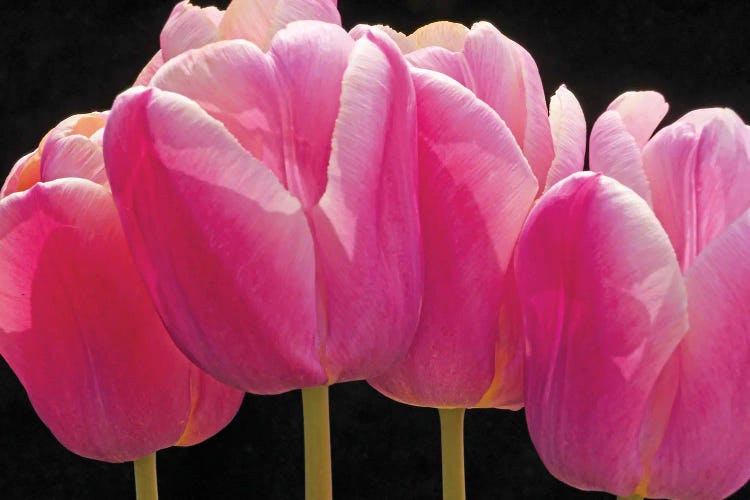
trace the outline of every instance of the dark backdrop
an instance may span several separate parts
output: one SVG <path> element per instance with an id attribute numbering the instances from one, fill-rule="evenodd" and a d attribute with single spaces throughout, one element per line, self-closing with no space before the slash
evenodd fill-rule
<path id="1" fill-rule="evenodd" d="M 667 122 L 693 108 L 720 105 L 734 108 L 744 119 L 750 118 L 750 62 L 748 58 L 750 2 L 682 1 L 680 7 L 653 1 L 563 3 L 535 0 L 519 1 L 339 0 L 344 25 L 348 28 L 359 22 L 388 24 L 407 33 L 428 22 L 446 18 L 470 24 L 477 20 L 489 20 L 530 51 L 539 66 L 548 97 L 564 82 L 581 100 L 589 126 L 615 96 L 628 89 L 658 89 L 672 105 Z M 6 172 L 17 158 L 33 149 L 46 131 L 70 114 L 108 109 L 115 95 L 126 88 L 158 47 L 158 35 L 174 1 L 33 1 L 3 7 L 0 40 L 0 163 Z M 214 439 L 189 449 L 172 448 L 159 453 L 160 490 L 163 499 L 259 498 L 294 499 L 303 497 L 303 462 L 300 393 L 270 397 L 247 396 L 238 417 Z M 436 411 L 393 403 L 361 382 L 336 385 L 331 390 L 334 490 L 338 499 L 440 498 L 439 424 Z M 133 498 L 131 464 L 105 464 L 77 457 L 60 446 L 35 415 L 20 384 L 4 362 L 0 367 L 0 497 L 8 499 Z M 608 498 L 605 494 L 577 492 L 549 476 L 536 455 L 525 429 L 523 411 L 471 410 L 466 416 L 466 468 L 468 497 L 473 499 Z M 735 496 L 746 499 L 750 491 L 747 487 Z"/>

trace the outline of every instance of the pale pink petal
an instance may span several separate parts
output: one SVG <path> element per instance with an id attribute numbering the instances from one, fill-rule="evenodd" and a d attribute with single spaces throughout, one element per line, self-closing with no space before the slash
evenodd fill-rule
<path id="1" fill-rule="evenodd" d="M 47 141 L 44 146 L 41 159 L 40 176 L 42 182 L 69 177 L 76 177 L 90 180 L 98 184 L 107 185 L 107 180 L 101 148 L 87 137 L 80 135 L 72 135 L 65 137 L 54 137 Z"/>
<path id="2" fill-rule="evenodd" d="M 425 47 L 427 48 L 418 49 L 408 54 L 407 59 L 409 63 L 418 68 L 430 69 L 447 75 L 468 88 L 473 90 L 471 84 L 473 80 L 470 69 L 466 64 L 464 57 L 461 53 L 457 53 L 441 47 Z"/>
<path id="3" fill-rule="evenodd" d="M 153 88 L 136 88 L 118 96 L 105 132 L 104 147 L 105 162 L 112 190 L 131 249 L 162 317 L 176 343 L 201 367 L 223 382 L 255 393 L 276 393 L 327 381 L 320 362 L 315 305 L 315 264 L 312 239 L 300 205 L 264 166 L 250 156 L 223 127 L 187 98 Z"/>
<path id="4" fill-rule="evenodd" d="M 750 132 L 740 118 L 730 110 L 714 110 L 712 121 L 705 120 L 706 112 L 696 124 L 685 118 L 659 132 L 644 149 L 643 156 L 644 168 L 652 188 L 654 210 L 670 237 L 683 269 L 687 269 L 702 250 L 742 213 L 750 206 Z"/>
<path id="5" fill-rule="evenodd" d="M 675 355 L 678 359 L 677 389 L 661 447 L 651 463 L 647 492 L 650 497 L 689 498 L 726 498 L 743 485 L 750 477 L 750 403 L 750 308 L 750 212 L 746 212 L 711 243 L 688 271 L 686 277 L 689 305 L 690 330 Z"/>
<path id="6" fill-rule="evenodd" d="M 222 39 L 245 39 L 255 44 L 263 50 L 268 50 L 275 33 L 293 21 L 306 20 L 316 20 L 341 26 L 341 22 L 336 2 L 331 0 L 232 0 L 219 26 L 220 35 Z"/>
<path id="7" fill-rule="evenodd" d="M 602 114 L 593 125 L 589 141 L 589 164 L 591 171 L 602 173 L 618 181 L 631 189 L 641 196 L 647 203 L 651 204 L 651 192 L 648 180 L 644 172 L 641 155 L 641 150 L 635 139 L 628 130 L 626 125 L 618 111 L 610 110 Z"/>
<path id="8" fill-rule="evenodd" d="M 83 179 L 68 179 L 35 185 L 29 190 L 0 200 L 0 273 L 3 292 L 0 296 L 0 351 L 23 384 L 38 415 L 63 445 L 81 456 L 112 462 L 128 461 L 176 443 L 190 409 L 190 396 L 187 383 L 190 365 L 165 332 L 129 254 L 114 205 L 106 189 Z"/>
<path id="9" fill-rule="evenodd" d="M 242 146 L 274 173 L 281 182 L 286 186 L 286 175 L 283 132 L 284 112 L 280 107 L 279 83 L 271 60 L 254 45 L 245 41 L 237 40 L 217 43 L 198 51 L 191 51 L 171 60 L 154 76 L 151 85 L 166 90 L 184 95 L 196 102 L 213 117 L 222 122 L 228 131 L 239 141 Z"/>
<path id="10" fill-rule="evenodd" d="M 653 91 L 628 91 L 617 97 L 608 107 L 607 111 L 615 111 L 620 115 L 627 130 L 634 139 L 638 147 L 642 149 L 668 111 L 669 106 L 660 93 Z"/>
<path id="11" fill-rule="evenodd" d="M 215 15 L 208 15 L 203 8 L 195 6 L 185 0 L 174 7 L 160 34 L 160 40 L 161 52 L 165 61 L 191 49 L 202 47 L 219 40 L 218 23 L 214 21 Z M 212 10 L 219 11 L 214 6 Z"/>
<path id="12" fill-rule="evenodd" d="M 641 424 L 654 383 L 687 328 L 687 302 L 682 276 L 667 236 L 645 201 L 633 192 L 605 176 L 584 172 L 572 175 L 551 188 L 533 209 L 519 239 L 515 263 L 526 336 L 526 415 L 531 437 L 545 465 L 556 477 L 580 489 L 604 490 L 622 496 L 632 495 L 644 474 L 638 445 Z"/>
<path id="13" fill-rule="evenodd" d="M 395 30 L 389 26 L 385 25 L 374 25 L 358 24 L 348 32 L 354 40 L 357 40 L 366 34 L 371 29 L 377 29 L 386 33 L 397 45 L 403 54 L 406 54 L 416 49 L 412 41 L 404 34 Z"/>
<path id="14" fill-rule="evenodd" d="M 318 261 L 318 281 L 321 309 L 320 320 L 327 331 L 326 350 L 326 367 L 331 381 L 342 381 L 375 376 L 403 356 L 412 341 L 417 321 L 423 286 L 421 248 L 417 207 L 417 148 L 415 96 L 410 74 L 397 46 L 383 33 L 373 30 L 356 42 L 350 57 L 350 63 L 343 77 L 341 103 L 334 133 L 328 176 L 328 187 L 319 204 L 310 213 Z"/>
<path id="15" fill-rule="evenodd" d="M 405 357 L 382 376 L 371 381 L 376 388 L 394 399 L 411 404 L 436 407 L 470 407 L 476 405 L 490 386 L 496 371 L 496 344 L 504 342 L 504 332 L 499 331 L 500 310 L 504 297 L 504 277 L 519 232 L 537 192 L 537 182 L 521 151 L 507 127 L 494 111 L 464 87 L 442 74 L 424 70 L 413 70 L 413 77 L 417 94 L 420 177 L 420 208 L 425 260 L 425 290 L 419 325 L 414 342 Z"/>
<path id="16" fill-rule="evenodd" d="M 165 61 L 161 49 L 154 54 L 147 64 L 141 71 L 132 86 L 144 86 L 148 85 L 155 74 Z"/>
<path id="17" fill-rule="evenodd" d="M 221 121 L 246 149 L 273 171 L 282 183 L 308 208 L 317 202 L 326 187 L 326 169 L 331 147 L 331 139 L 338 109 L 341 81 L 353 42 L 344 30 L 332 24 L 310 21 L 293 23 L 276 35 L 268 56 L 246 41 L 219 42 L 202 50 L 184 54 L 166 64 L 153 80 L 151 85 L 187 96 L 200 104 L 209 114 Z"/>
<path id="18" fill-rule="evenodd" d="M 465 41 L 469 31 L 467 27 L 459 23 L 444 21 L 438 21 L 424 26 L 418 29 L 413 33 L 407 37 L 416 49 L 433 46 L 441 47 L 454 52 L 461 52 L 464 48 Z"/>
<path id="19" fill-rule="evenodd" d="M 549 189 L 552 185 L 571 174 L 583 170 L 586 145 L 586 124 L 584 115 L 578 100 L 563 84 L 551 98 L 549 117 L 555 154 L 554 158 L 547 176 L 545 190 Z"/>

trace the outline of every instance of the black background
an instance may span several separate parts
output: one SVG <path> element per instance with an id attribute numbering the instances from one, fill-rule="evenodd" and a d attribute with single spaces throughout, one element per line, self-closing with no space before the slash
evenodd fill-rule
<path id="1" fill-rule="evenodd" d="M 469 24 L 486 19 L 529 50 L 538 64 L 548 99 L 560 83 L 566 83 L 583 104 L 589 130 L 596 116 L 621 92 L 632 89 L 659 89 L 671 105 L 667 123 L 693 108 L 722 105 L 735 109 L 745 120 L 750 116 L 750 36 L 746 25 L 750 17 L 750 2 L 683 1 L 678 8 L 667 2 L 579 2 L 517 1 L 339 0 L 344 26 L 349 28 L 358 23 L 387 24 L 406 33 L 432 20 L 449 19 Z M 72 114 L 108 108 L 116 94 L 126 88 L 158 47 L 158 35 L 174 1 L 38 1 L 3 6 L 0 39 L 0 161 L 6 173 L 18 157 L 34 149 L 43 134 L 62 119 Z M 166 499 L 258 498 L 291 499 L 303 498 L 303 457 L 300 395 L 295 392 L 274 397 L 247 396 L 239 414 L 225 430 L 209 441 L 188 449 L 172 448 L 158 453 L 161 498 Z M 360 382 L 335 385 L 331 390 L 331 408 L 334 490 L 337 499 L 440 498 L 439 424 L 436 411 L 394 403 Z M 4 362 L 0 368 L 0 499 L 133 498 L 131 464 L 106 464 L 77 457 L 58 444 L 35 415 L 20 385 Z M 579 492 L 550 477 L 536 455 L 525 430 L 523 411 L 471 410 L 466 415 L 466 474 L 469 499 L 612 498 L 605 494 Z M 750 487 L 746 487 L 732 498 L 748 498 Z"/>

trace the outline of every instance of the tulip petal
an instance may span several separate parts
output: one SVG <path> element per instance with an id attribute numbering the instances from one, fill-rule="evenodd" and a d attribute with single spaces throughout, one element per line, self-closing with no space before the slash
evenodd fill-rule
<path id="1" fill-rule="evenodd" d="M 622 119 L 628 132 L 634 139 L 638 147 L 642 149 L 668 111 L 669 107 L 664 98 L 660 93 L 653 91 L 628 91 L 617 97 L 608 107 L 608 111 L 616 111 Z"/>
<path id="2" fill-rule="evenodd" d="M 750 132 L 739 117 L 730 110 L 713 110 L 713 119 L 708 121 L 705 112 L 695 124 L 685 118 L 659 132 L 644 149 L 643 157 L 644 168 L 652 187 L 654 210 L 670 237 L 683 269 L 688 269 L 694 260 L 708 244 L 750 206 L 750 199 L 747 195 L 750 190 Z"/>
<path id="3" fill-rule="evenodd" d="M 319 290 L 324 327 L 327 331 L 326 348 L 326 367 L 331 381 L 373 377 L 402 357 L 412 340 L 416 326 L 423 283 L 416 186 L 417 166 L 416 112 L 413 84 L 405 62 L 394 42 L 377 30 L 372 30 L 355 43 L 343 80 L 340 108 L 333 135 L 331 157 L 328 169 L 328 188 L 318 204 L 310 213 L 318 260 Z"/>
<path id="4" fill-rule="evenodd" d="M 355 40 L 359 39 L 372 29 L 377 29 L 386 33 L 397 45 L 403 54 L 407 54 L 416 49 L 412 41 L 404 34 L 386 25 L 374 25 L 358 24 L 349 31 L 350 36 Z"/>
<path id="5" fill-rule="evenodd" d="M 603 173 L 631 189 L 641 196 L 647 203 L 651 204 L 651 192 L 648 180 L 644 172 L 641 155 L 641 150 L 635 139 L 628 130 L 626 125 L 618 111 L 610 110 L 602 114 L 593 125 L 589 141 L 589 164 L 591 171 Z"/>
<path id="6" fill-rule="evenodd" d="M 558 478 L 580 489 L 605 490 L 624 497 L 634 492 L 643 474 L 638 442 L 642 419 L 653 384 L 687 328 L 686 295 L 682 275 L 668 239 L 648 205 L 635 193 L 609 178 L 584 171 L 559 182 L 547 192 L 532 211 L 519 240 L 515 263 L 526 336 L 526 415 L 531 437 L 546 467 Z"/>
<path id="7" fill-rule="evenodd" d="M 586 128 L 585 117 L 578 101 L 572 93 L 563 85 L 555 92 L 550 101 L 550 113 L 549 117 L 555 153 L 555 157 L 550 167 L 546 180 L 545 191 L 557 182 L 571 174 L 583 170 L 586 144 Z"/>
<path id="8" fill-rule="evenodd" d="M 253 43 L 265 52 L 270 47 L 272 39 L 277 32 L 293 21 L 306 20 L 316 20 L 341 26 L 340 16 L 337 7 L 337 2 L 332 0 L 232 0 L 219 26 L 219 31 L 222 39 L 244 39 Z"/>
<path id="9" fill-rule="evenodd" d="M 423 70 L 413 70 L 413 77 L 417 93 L 420 167 L 420 208 L 425 258 L 425 291 L 418 330 L 413 344 L 403 360 L 373 382 L 375 387 L 396 400 L 418 405 L 438 407 L 473 407 L 488 389 L 495 374 L 495 346 L 501 341 L 498 322 L 503 295 L 504 277 L 516 239 L 537 191 L 536 179 L 508 128 L 492 109 L 464 87 L 441 74 Z"/>
<path id="10" fill-rule="evenodd" d="M 245 41 L 220 42 L 201 50 L 185 54 L 166 64 L 153 79 L 152 85 L 187 96 L 198 103 L 215 118 L 221 121 L 246 149 L 273 171 L 282 183 L 308 208 L 318 201 L 326 186 L 326 169 L 331 147 L 331 138 L 338 110 L 341 80 L 353 42 L 344 30 L 335 25 L 309 21 L 293 23 L 275 37 L 269 55 L 265 55 L 255 46 Z"/>
<path id="11" fill-rule="evenodd" d="M 452 52 L 461 52 L 464 48 L 466 38 L 470 31 L 463 24 L 445 21 L 439 21 L 423 26 L 407 37 L 412 43 L 416 49 L 433 46 L 441 47 Z"/>
<path id="12" fill-rule="evenodd" d="M 750 447 L 750 346 L 750 311 L 747 306 L 750 299 L 750 211 L 747 211 L 707 247 L 688 271 L 686 277 L 689 305 L 690 330 L 677 350 L 678 364 L 677 390 L 665 434 L 659 451 L 652 460 L 647 488 L 649 496 L 677 498 L 725 498 L 738 489 L 750 478 L 750 455 L 746 452 Z"/>
<path id="13" fill-rule="evenodd" d="M 24 177 L 26 166 L 29 161 L 33 161 L 35 156 L 38 158 L 36 160 L 39 164 L 38 151 L 36 150 L 27 154 L 18 160 L 11 169 L 0 191 L 0 199 L 12 193 L 26 189 L 35 183 L 39 181 L 39 176 L 38 167 L 36 170 L 34 178 L 28 186 L 24 187 Z"/>
<path id="14" fill-rule="evenodd" d="M 219 40 L 218 22 L 221 18 L 221 12 L 215 7 L 202 8 L 192 5 L 186 0 L 174 7 L 160 34 L 160 40 L 161 52 L 165 61 L 191 49 L 202 47 Z"/>
<path id="15" fill-rule="evenodd" d="M 180 435 L 191 404 L 186 380 L 190 364 L 167 336 L 131 259 L 114 205 L 106 188 L 82 179 L 66 179 L 36 185 L 29 190 L 0 200 L 0 262 L 2 281 L 0 300 L 0 351 L 22 382 L 37 413 L 62 444 L 77 454 L 100 460 L 115 462 L 132 460 L 175 443 Z"/>
<path id="16" fill-rule="evenodd" d="M 153 56 L 139 74 L 132 86 L 148 86 L 151 80 L 160 67 L 164 65 L 164 58 L 161 50 L 159 50 Z"/>
<path id="17" fill-rule="evenodd" d="M 76 177 L 90 180 L 98 184 L 107 185 L 107 180 L 101 148 L 87 137 L 80 135 L 73 135 L 65 137 L 53 137 L 45 143 L 42 154 L 40 172 L 41 181 L 47 181 L 69 177 Z"/>
<path id="18" fill-rule="evenodd" d="M 104 135 L 105 162 L 112 190 L 132 252 L 162 317 L 176 343 L 199 366 L 223 382 L 255 393 L 276 393 L 327 381 L 320 363 L 315 301 L 315 264 L 312 239 L 301 206 L 263 165 L 249 155 L 220 124 L 187 98 L 153 88 L 136 88 L 118 96 Z"/>

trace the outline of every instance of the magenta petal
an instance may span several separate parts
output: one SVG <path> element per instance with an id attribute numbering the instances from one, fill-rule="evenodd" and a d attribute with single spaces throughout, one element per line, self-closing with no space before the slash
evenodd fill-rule
<path id="1" fill-rule="evenodd" d="M 394 399 L 412 404 L 439 407 L 470 407 L 476 405 L 490 386 L 496 371 L 496 348 L 502 352 L 507 346 L 499 325 L 505 273 L 519 232 L 537 192 L 536 179 L 508 128 L 493 110 L 461 85 L 438 73 L 414 69 L 413 76 L 417 92 L 419 139 L 420 184 L 420 208 L 425 259 L 425 293 L 416 337 L 405 358 L 381 376 L 371 381 L 376 388 Z"/>
<path id="2" fill-rule="evenodd" d="M 519 240 L 515 264 L 526 335 L 526 415 L 531 437 L 545 465 L 558 478 L 578 488 L 603 490 L 623 496 L 633 494 L 644 473 L 638 444 L 641 424 L 654 383 L 687 328 L 686 294 L 680 270 L 667 236 L 647 204 L 633 192 L 607 177 L 587 172 L 573 175 L 551 187 L 532 211 Z"/>
<path id="3" fill-rule="evenodd" d="M 578 101 L 572 93 L 563 84 L 550 99 L 550 113 L 549 117 L 552 133 L 555 154 L 546 179 L 545 191 L 549 189 L 555 183 L 571 174 L 583 170 L 586 144 L 586 128 L 585 117 Z"/>
<path id="4" fill-rule="evenodd" d="M 0 268 L 3 292 L 0 296 L 0 351 L 23 384 L 37 413 L 63 445 L 82 456 L 113 462 L 128 461 L 176 443 L 182 433 L 191 407 L 188 377 L 192 366 L 173 344 L 162 325 L 131 259 L 111 197 L 105 188 L 82 179 L 68 179 L 35 185 L 29 190 L 0 200 Z M 228 398 L 223 421 L 206 415 L 204 435 L 214 434 L 229 421 L 239 407 L 239 392 L 223 385 L 214 396 Z"/>
<path id="5" fill-rule="evenodd" d="M 326 330 L 326 366 L 331 382 L 374 377 L 402 357 L 414 337 L 423 285 L 416 186 L 417 164 L 416 115 L 414 89 L 406 63 L 394 42 L 378 30 L 373 30 L 356 42 L 344 75 L 340 108 L 333 135 L 327 190 L 310 215 L 316 246 L 321 327 Z"/>
<path id="6" fill-rule="evenodd" d="M 167 328 L 180 348 L 201 367 L 223 382 L 257 393 L 276 393 L 327 381 L 320 362 L 315 300 L 315 264 L 312 239 L 300 205 L 264 166 L 250 156 L 220 124 L 187 98 L 157 89 L 136 88 L 121 94 L 115 102 L 104 136 L 105 160 L 112 190 L 131 249 Z"/>
<path id="7" fill-rule="evenodd" d="M 750 210 L 738 219 L 720 236 L 711 242 L 688 271 L 686 277 L 689 305 L 690 329 L 675 355 L 678 359 L 677 390 L 665 434 L 659 451 L 651 462 L 647 487 L 648 496 L 678 498 L 725 498 L 742 486 L 750 477 L 750 401 L 750 308 Z"/>
<path id="8" fill-rule="evenodd" d="M 291 22 L 302 20 L 316 20 L 341 26 L 340 16 L 337 9 L 337 2 L 332 0 L 232 0 L 219 26 L 220 35 L 222 39 L 244 39 L 253 43 L 265 51 L 270 47 L 271 41 L 275 34 Z"/>

